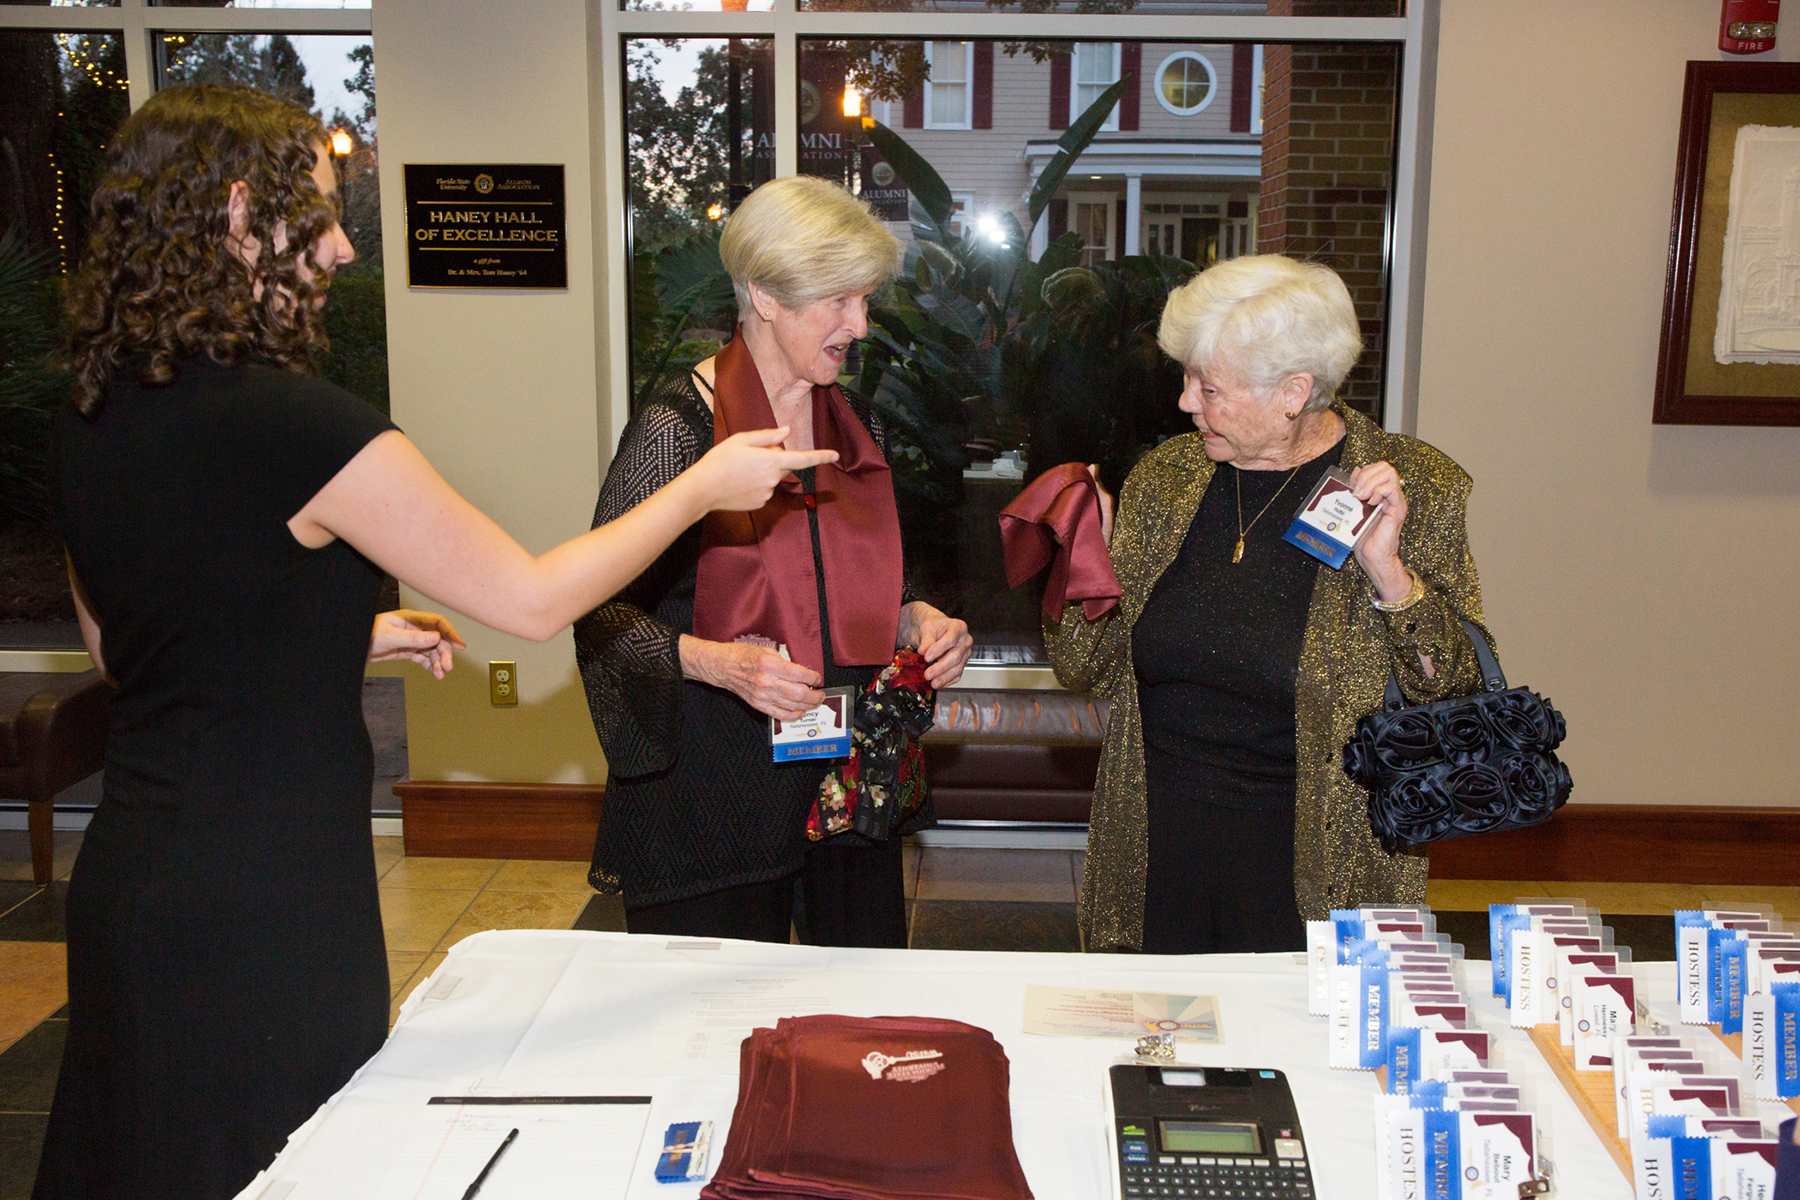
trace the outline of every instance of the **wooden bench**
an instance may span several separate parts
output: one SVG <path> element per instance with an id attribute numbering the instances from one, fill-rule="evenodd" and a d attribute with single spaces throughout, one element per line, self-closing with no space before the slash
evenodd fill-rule
<path id="1" fill-rule="evenodd" d="M 1059 690 L 992 691 L 952 689 L 938 692 L 934 727 L 923 740 L 928 775 L 939 820 L 965 823 L 1086 825 L 1089 817 L 1107 704 Z"/>
<path id="2" fill-rule="evenodd" d="M 25 800 L 35 883 L 41 887 L 51 880 L 53 847 L 53 798 L 58 792 L 102 769 L 107 735 L 106 703 L 114 688 L 94 668 L 82 673 L 0 673 L 0 799 Z"/>

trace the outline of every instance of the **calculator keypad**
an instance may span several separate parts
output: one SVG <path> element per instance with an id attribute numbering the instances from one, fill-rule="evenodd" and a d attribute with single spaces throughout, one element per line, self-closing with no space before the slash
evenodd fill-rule
<path id="1" fill-rule="evenodd" d="M 1161 1156 L 1153 1161 L 1131 1161 L 1131 1155 L 1121 1165 L 1122 1191 L 1127 1200 L 1157 1200 L 1167 1197 L 1195 1200 L 1315 1200 L 1305 1159 L 1276 1159 L 1218 1156 Z"/>

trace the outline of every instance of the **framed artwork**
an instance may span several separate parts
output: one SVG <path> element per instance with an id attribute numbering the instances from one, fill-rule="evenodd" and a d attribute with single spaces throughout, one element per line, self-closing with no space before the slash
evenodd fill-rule
<path id="1" fill-rule="evenodd" d="M 1655 423 L 1765 426 L 1800 425 L 1800 63 L 1695 61 L 1687 63 L 1654 412 Z"/>

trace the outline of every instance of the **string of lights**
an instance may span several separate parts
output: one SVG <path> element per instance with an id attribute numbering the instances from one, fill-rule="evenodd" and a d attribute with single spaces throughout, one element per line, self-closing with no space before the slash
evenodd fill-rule
<path id="1" fill-rule="evenodd" d="M 165 70 L 172 72 L 177 70 L 184 64 L 179 52 L 192 45 L 196 35 L 189 33 L 165 33 L 163 37 L 165 64 Z"/>
<path id="2" fill-rule="evenodd" d="M 88 77 L 91 82 L 102 87 L 115 87 L 123 91 L 129 86 L 124 72 L 116 72 L 102 64 L 90 49 L 88 35 L 64 33 L 59 32 L 56 36 L 61 48 L 70 61 Z"/>
<path id="3" fill-rule="evenodd" d="M 105 65 L 90 42 L 97 39 L 103 46 L 112 39 L 109 35 L 99 35 L 98 39 L 86 34 L 57 33 L 55 37 L 61 51 L 69 63 L 79 70 L 97 87 L 128 90 L 127 76 Z M 68 181 L 55 151 L 47 151 L 54 180 L 54 194 L 52 227 L 60 261 L 64 274 L 69 268 L 68 228 L 66 219 Z M 65 116 L 58 110 L 57 117 L 59 121 Z"/>
<path id="4" fill-rule="evenodd" d="M 66 275 L 69 269 L 66 225 L 64 217 L 65 193 L 62 167 L 57 161 L 54 151 L 48 152 L 55 180 L 55 195 L 53 217 L 53 226 L 62 271 Z M 58 118 L 63 115 L 59 111 Z"/>

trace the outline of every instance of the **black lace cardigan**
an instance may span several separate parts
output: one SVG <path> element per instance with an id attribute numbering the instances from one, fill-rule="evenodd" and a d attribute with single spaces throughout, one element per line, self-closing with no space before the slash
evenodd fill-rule
<path id="1" fill-rule="evenodd" d="M 696 523 L 621 593 L 575 624 L 577 660 L 595 727 L 608 760 L 609 779 L 590 880 L 603 893 L 623 892 L 628 907 L 668 902 L 728 887 L 778 878 L 801 868 L 806 848 L 805 817 L 829 764 L 799 763 L 777 767 L 771 762 L 767 718 L 722 689 L 682 679 L 678 638 L 691 630 L 702 527 Z M 619 517 L 694 463 L 713 445 L 713 418 L 691 375 L 666 381 L 628 424 L 598 497 L 595 526 Z M 827 686 L 862 685 L 877 667 L 828 665 Z M 885 456 L 887 430 L 875 411 L 853 398 L 851 406 Z M 904 832 L 923 827 L 932 820 L 928 804 Z M 917 597 L 906 584 L 902 604 Z M 815 530 L 815 566 L 821 565 Z"/>

